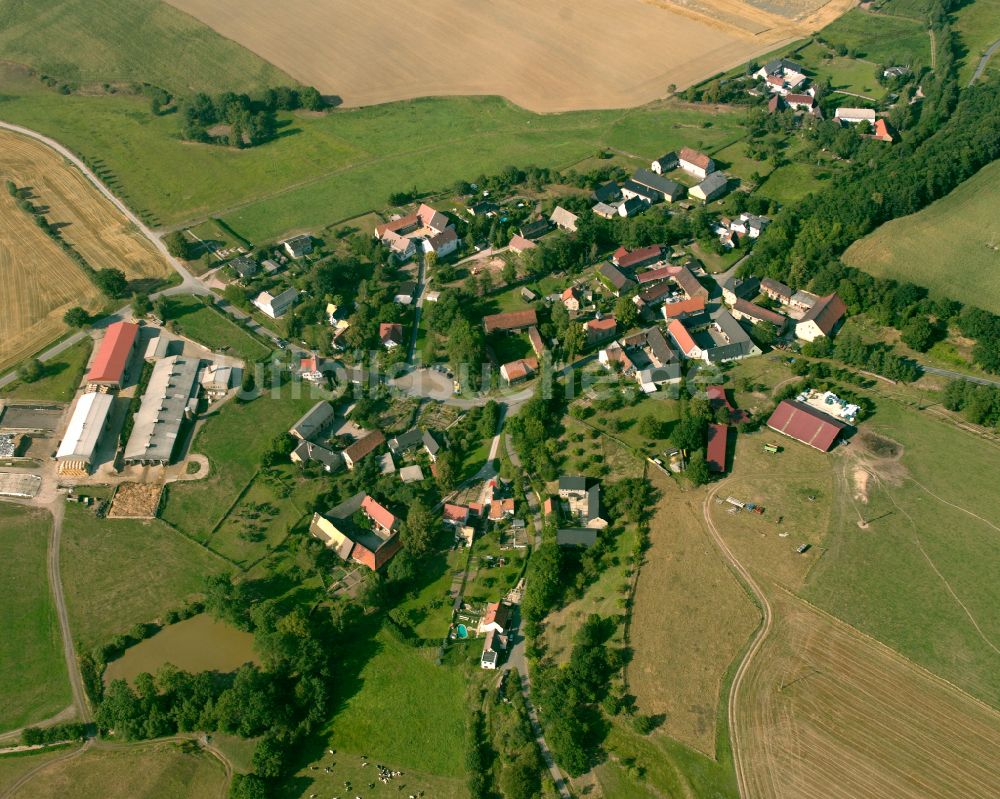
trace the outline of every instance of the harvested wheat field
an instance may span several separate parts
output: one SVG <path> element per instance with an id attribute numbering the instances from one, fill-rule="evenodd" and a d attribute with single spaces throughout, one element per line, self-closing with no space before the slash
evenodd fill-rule
<path id="1" fill-rule="evenodd" d="M 770 590 L 775 623 L 748 669 L 741 687 L 736 714 L 740 754 L 748 795 L 762 799 L 803 799 L 822 796 L 826 799 L 985 799 L 1000 796 L 1000 771 L 996 759 L 1000 746 L 1000 714 L 896 654 L 891 650 L 780 589 Z"/>
<path id="2" fill-rule="evenodd" d="M 83 271 L 36 224 L 30 213 L 20 209 L 5 189 L 0 194 L 0 368 L 5 368 L 30 354 L 66 330 L 61 317 L 70 306 L 79 305 L 93 312 L 100 308 L 104 300 Z M 0 129 L 0 179 L 13 181 L 18 188 L 31 187 L 33 205 L 42 208 L 49 222 L 61 225 L 60 234 L 96 269 L 108 267 L 121 268 L 129 279 L 165 277 L 170 267 L 104 196 L 77 170 L 44 144 Z"/>
<path id="3" fill-rule="evenodd" d="M 757 626 L 759 614 L 743 589 L 724 564 L 701 525 L 701 493 L 681 492 L 674 481 L 652 468 L 649 476 L 661 498 L 650 524 L 650 546 L 638 578 L 630 630 L 633 658 L 628 667 L 629 687 L 642 713 L 667 716 L 661 729 L 675 739 L 710 756 L 714 756 L 716 723 L 721 681 L 727 669 Z"/>
<path id="4" fill-rule="evenodd" d="M 167 0 L 299 80 L 354 107 L 425 96 L 496 94 L 538 112 L 637 106 L 664 96 L 670 83 L 681 88 L 739 64 L 824 26 L 855 4 L 852 0 L 786 0 L 753 4 L 736 0 L 501 0 L 497 2 L 437 0 L 360 3 L 350 0 L 284 0 Z"/>

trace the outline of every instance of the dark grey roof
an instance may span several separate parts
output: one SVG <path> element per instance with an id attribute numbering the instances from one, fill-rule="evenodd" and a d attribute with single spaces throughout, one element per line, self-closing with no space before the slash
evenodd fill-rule
<path id="1" fill-rule="evenodd" d="M 587 490 L 587 478 L 583 476 L 560 476 L 559 481 L 559 491 L 583 491 Z"/>
<path id="2" fill-rule="evenodd" d="M 624 191 L 628 191 L 648 200 L 650 202 L 656 202 L 662 198 L 662 193 L 651 188 L 634 180 L 630 179 L 625 181 L 622 187 Z"/>
<path id="3" fill-rule="evenodd" d="M 257 273 L 258 269 L 258 264 L 253 258 L 244 255 L 233 259 L 230 264 L 236 273 L 241 277 L 250 277 Z"/>
<path id="4" fill-rule="evenodd" d="M 654 163 L 658 163 L 662 165 L 667 164 L 672 166 L 678 164 L 678 156 L 676 151 L 672 151 L 655 160 Z"/>
<path id="5" fill-rule="evenodd" d="M 646 186 L 658 192 L 662 195 L 673 197 L 677 196 L 683 192 L 683 187 L 677 182 L 664 177 L 646 169 L 637 169 L 632 178 L 632 181 L 641 185 Z"/>
<path id="6" fill-rule="evenodd" d="M 757 277 L 739 278 L 732 274 L 723 284 L 723 289 L 730 291 L 737 297 L 741 299 L 748 299 L 754 297 L 759 291 L 760 285 L 760 281 Z"/>
<path id="7" fill-rule="evenodd" d="M 403 281 L 396 286 L 395 293 L 397 295 L 407 295 L 412 296 L 417 288 L 417 283 L 414 281 Z"/>
<path id="8" fill-rule="evenodd" d="M 587 500 L 588 504 L 587 516 L 589 520 L 600 518 L 600 484 L 595 484 L 589 488 L 587 492 L 588 496 Z"/>
<path id="9" fill-rule="evenodd" d="M 711 313 L 711 321 L 716 324 L 728 339 L 730 343 L 711 348 L 707 352 L 708 361 L 713 363 L 749 355 L 753 350 L 755 346 L 749 335 L 734 317 L 726 310 L 721 308 Z"/>
<path id="10" fill-rule="evenodd" d="M 610 181 L 599 186 L 592 192 L 592 198 L 599 202 L 608 202 L 617 199 L 622 193 L 616 181 Z"/>
<path id="11" fill-rule="evenodd" d="M 520 232 L 521 236 L 529 240 L 537 238 L 549 231 L 550 227 L 548 220 L 541 219 L 531 222 L 524 223 L 520 228 Z"/>
<path id="12" fill-rule="evenodd" d="M 632 197 L 622 202 L 622 205 L 625 209 L 627 216 L 630 216 L 637 212 L 641 211 L 646 205 L 645 201 L 640 197 Z"/>
<path id="13" fill-rule="evenodd" d="M 649 328 L 646 332 L 646 342 L 653 354 L 660 362 L 665 364 L 674 361 L 678 361 L 677 353 L 672 349 L 661 331 L 657 326 Z"/>
<path id="14" fill-rule="evenodd" d="M 390 450 L 394 455 L 422 445 L 423 441 L 423 434 L 419 428 L 413 428 L 390 440 L 388 445 Z"/>
<path id="15" fill-rule="evenodd" d="M 343 464 L 343 459 L 340 454 L 309 441 L 301 441 L 294 451 L 294 454 L 303 461 L 316 461 L 331 468 L 338 467 Z"/>
<path id="16" fill-rule="evenodd" d="M 780 71 L 786 69 L 803 74 L 805 70 L 802 66 L 790 60 L 784 58 L 780 58 L 769 62 L 765 64 L 764 68 L 767 74 L 772 75 L 776 74 Z"/>
<path id="17" fill-rule="evenodd" d="M 565 547 L 577 547 L 588 548 L 592 546 L 596 543 L 598 533 L 596 529 L 588 528 L 566 528 L 557 530 L 557 545 Z"/>
<path id="18" fill-rule="evenodd" d="M 761 280 L 760 284 L 762 288 L 782 296 L 791 297 L 793 293 L 792 289 L 784 283 L 768 277 Z"/>
<path id="19" fill-rule="evenodd" d="M 604 262 L 599 269 L 599 273 L 609 281 L 615 289 L 621 291 L 634 284 L 632 280 L 630 279 L 613 264 L 609 262 Z"/>
<path id="20" fill-rule="evenodd" d="M 678 361 L 670 363 L 663 367 L 655 367 L 641 371 L 638 376 L 639 382 L 646 383 L 659 383 L 679 380 L 682 376 L 682 364 Z"/>
<path id="21" fill-rule="evenodd" d="M 436 440 L 429 431 L 424 431 L 422 435 L 422 442 L 429 454 L 433 456 L 440 450 L 440 446 Z"/>

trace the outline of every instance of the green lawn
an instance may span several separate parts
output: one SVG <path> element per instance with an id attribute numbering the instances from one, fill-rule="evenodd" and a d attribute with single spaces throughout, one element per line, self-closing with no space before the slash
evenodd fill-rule
<path id="1" fill-rule="evenodd" d="M 930 41 L 925 22 L 880 14 L 873 14 L 857 9 L 852 9 L 822 30 L 820 35 L 831 45 L 843 45 L 849 49 L 857 51 L 860 57 L 875 64 L 890 65 L 931 66 Z"/>
<path id="2" fill-rule="evenodd" d="M 1000 313 L 1000 218 L 996 211 L 1000 198 L 1000 162 L 993 162 L 948 195 L 915 214 L 888 222 L 866 237 L 854 243 L 842 257 L 846 263 L 878 276 L 911 281 L 963 302 Z"/>
<path id="3" fill-rule="evenodd" d="M 437 648 L 415 649 L 403 644 L 386 632 L 379 632 L 371 642 L 359 642 L 356 648 L 345 653 L 344 674 L 349 675 L 358 668 L 357 676 L 338 681 L 338 708 L 333 718 L 331 744 L 336 749 L 366 755 L 372 760 L 403 770 L 415 769 L 435 775 L 464 780 L 464 727 L 467 711 L 466 697 L 467 681 L 460 666 L 436 665 Z"/>
<path id="4" fill-rule="evenodd" d="M 59 626 L 47 578 L 46 553 L 52 523 L 49 513 L 0 503 L 0 557 L 5 565 L 0 571 L 0 682 L 4 686 L 0 698 L 0 732 L 16 728 L 53 716 L 71 703 L 71 695 L 63 653 Z"/>
<path id="5" fill-rule="evenodd" d="M 868 506 L 852 503 L 850 495 L 835 503 L 829 533 L 824 543 L 829 548 L 810 575 L 803 594 L 808 599 L 995 707 L 1000 707 L 1000 619 L 995 611 L 1000 599 L 1000 585 L 995 578 L 1000 568 L 996 539 L 1000 523 L 995 504 L 997 446 L 929 416 L 883 400 L 868 428 L 903 445 L 902 467 L 874 465 L 884 480 L 870 489 Z M 870 524 L 865 531 L 857 528 L 859 510 Z"/>
<path id="6" fill-rule="evenodd" d="M 47 400 L 63 402 L 71 401 L 82 380 L 93 345 L 93 340 L 87 336 L 44 364 L 44 376 L 31 384 L 18 380 L 0 390 L 0 395 L 23 400 Z"/>
<path id="7" fill-rule="evenodd" d="M 269 392 L 248 403 L 228 402 L 204 423 L 192 445 L 192 451 L 207 455 L 211 463 L 210 475 L 203 480 L 172 484 L 167 487 L 167 498 L 161 515 L 163 519 L 200 540 L 205 540 L 258 470 L 261 457 L 275 436 L 285 431 L 318 401 L 306 388 L 301 389 L 304 396 L 297 399 L 290 398 L 290 387 L 285 387 L 277 399 Z"/>
<path id="8" fill-rule="evenodd" d="M 119 520 L 98 519 L 92 510 L 76 505 L 67 505 L 63 531 L 61 560 L 62 576 L 73 634 L 82 651 L 86 651 L 139 623 L 151 622 L 169 610 L 181 607 L 186 599 L 200 592 L 203 576 L 228 568 L 228 564 L 159 521 Z"/>
<path id="9" fill-rule="evenodd" d="M 259 244 L 292 229 L 318 228 L 386 206 L 389 193 L 415 186 L 419 192 L 449 188 L 456 179 L 475 180 L 481 173 L 492 174 L 509 164 L 566 167 L 605 147 L 615 147 L 649 159 L 684 144 L 714 151 L 744 136 L 739 113 L 712 114 L 676 106 L 536 115 L 494 97 L 420 99 L 360 109 L 338 110 L 325 116 L 283 115 L 281 137 L 267 145 L 241 151 L 180 141 L 178 115 L 151 117 L 146 100 L 120 96 L 63 96 L 9 75 L 0 81 L 0 117 L 44 131 L 92 161 L 120 195 L 155 224 L 171 224 L 200 219 L 215 211 L 241 235 Z"/>
<path id="10" fill-rule="evenodd" d="M 451 621 L 452 600 L 448 595 L 454 573 L 464 569 L 468 552 L 466 549 L 452 549 L 446 553 L 441 553 L 431 557 L 422 569 L 422 578 L 427 582 L 412 596 L 408 597 L 397 605 L 393 612 L 394 617 L 399 623 L 410 627 L 419 638 L 430 641 L 434 640 L 441 641 L 448 633 Z"/>
<path id="11" fill-rule="evenodd" d="M 267 85 L 296 85 L 294 80 L 267 62 L 166 3 L 155 0 L 52 0 L 43 4 L 7 1 L 0 6 L 0 59 L 27 64 L 60 80 L 83 83 L 146 82 L 180 93 L 191 91 L 251 91 Z"/>
<path id="12" fill-rule="evenodd" d="M 767 178 L 760 189 L 761 193 L 784 204 L 789 204 L 797 202 L 822 186 L 822 181 L 816 176 L 821 170 L 811 165 L 798 162 L 793 162 L 780 167 L 772 172 Z"/>
<path id="13" fill-rule="evenodd" d="M 954 15 L 955 21 L 953 29 L 958 35 L 960 42 L 968 51 L 960 72 L 960 81 L 963 86 L 971 78 L 980 59 L 990 45 L 1000 38 L 1000 0 L 976 0 L 962 6 Z M 995 69 L 999 56 L 995 54 L 989 65 Z"/>
<path id="14" fill-rule="evenodd" d="M 206 306 L 196 297 L 190 295 L 170 297 L 170 321 L 175 323 L 178 333 L 196 340 L 214 350 L 223 349 L 249 363 L 260 360 L 268 355 L 271 350 L 266 346 L 216 308 Z"/>

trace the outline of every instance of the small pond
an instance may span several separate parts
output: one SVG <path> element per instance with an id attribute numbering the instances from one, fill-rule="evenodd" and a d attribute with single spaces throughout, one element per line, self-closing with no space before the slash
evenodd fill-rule
<path id="1" fill-rule="evenodd" d="M 194 673 L 204 671 L 233 672 L 247 662 L 260 663 L 253 646 L 253 635 L 216 620 L 207 614 L 200 614 L 175 624 L 167 626 L 151 637 L 127 649 L 122 657 L 108 664 L 105 674 L 105 683 L 115 679 L 133 680 L 139 673 L 148 672 L 154 675 L 165 663 L 170 663 L 182 670 Z"/>

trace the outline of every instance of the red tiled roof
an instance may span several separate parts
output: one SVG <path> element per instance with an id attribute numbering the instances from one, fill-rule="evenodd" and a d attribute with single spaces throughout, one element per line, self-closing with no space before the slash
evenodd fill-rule
<path id="1" fill-rule="evenodd" d="M 374 431 L 365 436 L 352 444 L 343 451 L 343 455 L 353 462 L 357 461 L 369 454 L 385 441 L 384 435 L 379 431 Z"/>
<path id="2" fill-rule="evenodd" d="M 705 296 L 698 295 L 675 303 L 666 303 L 663 307 L 665 318 L 672 319 L 687 315 L 691 315 L 704 311 L 705 307 Z"/>
<path id="3" fill-rule="evenodd" d="M 603 332 L 610 330 L 615 330 L 617 327 L 617 323 L 614 317 L 608 317 L 597 319 L 589 320 L 586 324 L 589 330 Z"/>
<path id="4" fill-rule="evenodd" d="M 788 94 L 785 99 L 789 104 L 807 104 L 811 109 L 815 104 L 815 99 L 811 96 L 807 94 Z"/>
<path id="5" fill-rule="evenodd" d="M 813 306 L 802 318 L 800 322 L 813 321 L 826 336 L 830 336 L 836 326 L 846 313 L 846 306 L 839 296 L 835 294 L 831 294 L 824 297 L 819 298 Z"/>
<path id="6" fill-rule="evenodd" d="M 490 333 L 495 331 L 514 330 L 531 326 L 537 324 L 537 316 L 534 309 L 487 315 L 483 320 L 485 332 Z"/>
<path id="7" fill-rule="evenodd" d="M 510 616 L 511 609 L 509 605 L 501 602 L 488 604 L 482 623 L 483 627 L 494 623 L 502 630 L 507 628 Z"/>
<path id="8" fill-rule="evenodd" d="M 502 368 L 508 381 L 520 380 L 537 371 L 538 367 L 538 363 L 537 359 L 532 358 L 530 359 L 519 359 L 503 365 Z"/>
<path id="9" fill-rule="evenodd" d="M 690 163 L 702 169 L 707 169 L 711 162 L 710 157 L 693 149 L 685 147 L 680 150 L 679 155 L 679 160 Z"/>
<path id="10" fill-rule="evenodd" d="M 443 510 L 443 517 L 445 521 L 457 522 L 464 524 L 467 520 L 470 510 L 467 506 L 445 503 Z"/>
<path id="11" fill-rule="evenodd" d="M 681 267 L 673 266 L 666 266 L 658 268 L 650 269 L 637 274 L 636 281 L 640 286 L 646 284 L 656 281 L 661 281 L 674 276 L 678 272 Z"/>
<path id="12" fill-rule="evenodd" d="M 87 376 L 88 382 L 120 383 L 122 379 L 140 327 L 133 323 L 121 321 L 111 324 L 108 328 L 96 354 L 90 371 Z"/>
<path id="13" fill-rule="evenodd" d="M 878 118 L 875 123 L 873 138 L 883 141 L 892 142 L 896 141 L 898 135 L 893 127 L 883 118 Z"/>
<path id="14" fill-rule="evenodd" d="M 576 299 L 577 297 L 577 291 L 575 286 L 570 286 L 564 290 L 564 291 L 561 295 L 561 300 Z"/>
<path id="15" fill-rule="evenodd" d="M 767 422 L 767 426 L 776 431 L 826 453 L 832 447 L 839 433 L 848 426 L 809 406 L 794 400 L 784 400 L 777 407 Z"/>
<path id="16" fill-rule="evenodd" d="M 380 504 L 370 496 L 366 495 L 361 504 L 361 509 L 379 526 L 387 530 L 391 530 L 397 525 L 397 519 L 390 511 Z"/>
<path id="17" fill-rule="evenodd" d="M 543 510 L 545 515 L 549 515 L 553 513 L 554 507 L 553 498 L 550 496 L 544 500 L 543 505 Z"/>
<path id="18" fill-rule="evenodd" d="M 662 245 L 656 244 L 623 253 L 619 255 L 620 250 L 615 252 L 615 263 L 622 268 L 629 268 L 658 259 L 662 256 Z"/>
<path id="19" fill-rule="evenodd" d="M 319 371 L 319 363 L 317 357 L 314 355 L 300 360 L 300 370 L 306 372 L 315 372 Z"/>
<path id="20" fill-rule="evenodd" d="M 696 348 L 696 344 L 690 334 L 680 320 L 674 319 L 668 324 L 668 331 L 684 354 L 686 355 L 692 350 Z"/>
<path id="21" fill-rule="evenodd" d="M 708 424 L 707 439 L 707 463 L 710 470 L 714 472 L 724 472 L 726 465 L 727 445 L 729 428 L 727 424 Z"/>
<path id="22" fill-rule="evenodd" d="M 469 509 L 470 513 L 481 516 L 483 507 L 481 503 L 475 502 L 469 502 Z"/>

